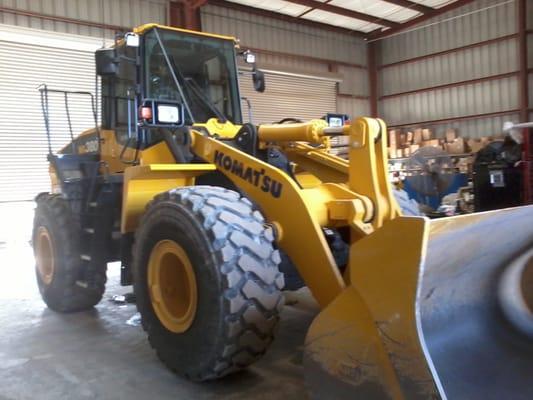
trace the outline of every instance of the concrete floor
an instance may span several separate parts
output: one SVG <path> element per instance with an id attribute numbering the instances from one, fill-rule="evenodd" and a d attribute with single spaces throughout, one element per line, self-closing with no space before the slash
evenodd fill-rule
<path id="1" fill-rule="evenodd" d="M 306 398 L 303 380 L 302 351 L 306 331 L 317 310 L 313 301 L 305 291 L 287 296 L 291 305 L 286 306 L 282 314 L 280 328 L 275 342 L 266 356 L 247 370 L 213 383 L 195 384 L 174 375 L 161 364 L 149 346 L 141 326 L 129 326 L 126 321 L 136 313 L 135 305 L 117 305 L 110 300 L 113 295 L 127 293 L 130 289 L 119 286 L 119 267 L 115 263 L 109 266 L 109 281 L 103 301 L 91 311 L 67 315 L 57 314 L 46 308 L 39 295 L 34 276 L 32 251 L 29 245 L 33 208 L 31 203 L 0 205 L 0 303 L 0 400 L 39 399 L 130 399 L 299 399 Z"/>

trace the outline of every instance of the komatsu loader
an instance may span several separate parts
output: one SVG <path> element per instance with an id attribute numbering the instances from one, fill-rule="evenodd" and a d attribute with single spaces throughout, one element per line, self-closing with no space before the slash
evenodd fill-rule
<path id="1" fill-rule="evenodd" d="M 256 67 L 251 53 L 241 51 L 235 38 L 150 24 L 139 27 L 117 40 L 114 46 L 96 51 L 96 70 L 101 80 L 101 118 L 93 98 L 95 127 L 80 134 L 59 152 L 48 154 L 52 191 L 38 195 L 33 234 L 37 281 L 43 300 L 52 309 L 63 313 L 88 309 L 101 301 L 106 281 L 106 263 L 121 261 L 121 284 L 133 285 L 144 331 L 160 359 L 172 370 L 195 381 L 213 380 L 248 366 L 264 354 L 272 342 L 282 306 L 282 292 L 299 276 L 321 308 L 308 330 L 304 353 L 305 381 L 313 398 L 386 399 L 533 399 L 533 329 L 533 207 L 529 206 L 435 220 L 403 214 L 388 179 L 386 124 L 380 119 L 358 118 L 345 125 L 329 126 L 322 118 L 306 122 L 255 125 L 242 122 L 236 59 L 242 54 L 251 64 L 244 73 L 251 74 L 256 90 L 265 90 L 264 74 Z M 348 160 L 327 153 L 330 138 L 345 134 L 350 142 Z M 56 89 L 40 87 L 46 124 L 49 129 L 48 99 Z M 85 94 L 64 91 L 65 98 Z"/>

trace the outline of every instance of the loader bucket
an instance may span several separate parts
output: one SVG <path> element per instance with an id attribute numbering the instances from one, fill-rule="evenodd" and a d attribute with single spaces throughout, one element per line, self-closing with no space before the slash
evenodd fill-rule
<path id="1" fill-rule="evenodd" d="M 307 335 L 304 355 L 305 379 L 312 398 L 343 399 L 533 399 L 533 206 L 529 206 L 429 221 L 421 217 L 400 217 L 384 225 L 381 229 L 352 245 L 350 252 L 349 276 L 350 284 L 314 320 Z"/>

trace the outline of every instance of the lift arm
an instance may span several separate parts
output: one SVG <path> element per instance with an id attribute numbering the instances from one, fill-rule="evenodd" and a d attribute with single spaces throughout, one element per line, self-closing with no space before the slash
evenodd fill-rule
<path id="1" fill-rule="evenodd" d="M 345 284 L 320 227 L 346 225 L 352 228 L 352 241 L 371 233 L 385 221 L 394 218 L 398 213 L 386 176 L 385 141 L 381 132 L 387 132 L 384 123 L 379 120 L 362 118 L 340 131 L 333 131 L 319 121 L 302 124 L 267 126 L 259 128 L 259 137 L 262 142 L 286 143 L 302 140 L 318 143 L 322 137 L 332 134 L 348 134 L 350 138 L 350 168 L 346 177 L 347 185 L 342 183 L 324 183 L 313 189 L 302 189 L 283 171 L 220 141 L 194 130 L 191 131 L 193 152 L 207 162 L 215 165 L 218 170 L 229 178 L 251 198 L 257 203 L 275 229 L 280 247 L 288 254 L 320 305 L 324 307 L 340 294 Z M 306 158 L 315 161 L 310 163 L 310 172 L 319 174 L 325 167 L 322 160 L 317 162 L 315 155 Z"/>

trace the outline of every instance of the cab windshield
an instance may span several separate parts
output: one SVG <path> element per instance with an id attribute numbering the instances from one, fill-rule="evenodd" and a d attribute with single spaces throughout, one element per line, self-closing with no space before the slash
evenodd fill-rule
<path id="1" fill-rule="evenodd" d="M 233 41 L 167 30 L 156 29 L 145 34 L 145 66 L 146 92 L 145 97 L 154 99 L 179 101 L 184 104 L 186 112 L 186 124 L 206 122 L 209 118 L 216 118 L 223 121 L 227 119 L 234 123 L 240 124 L 242 120 L 238 87 L 234 45 Z"/>

